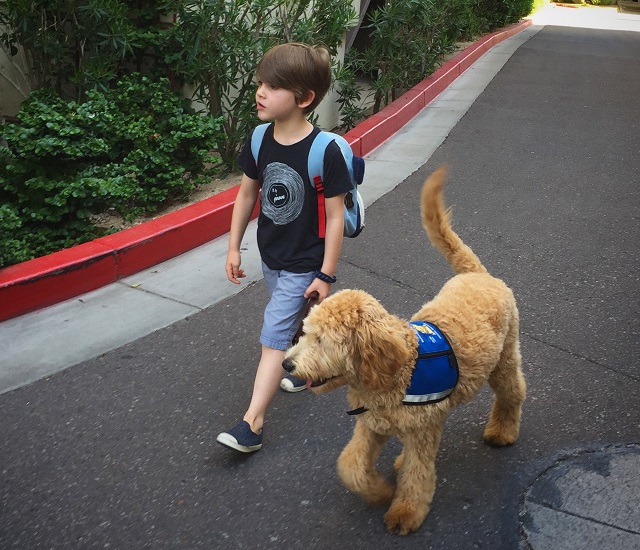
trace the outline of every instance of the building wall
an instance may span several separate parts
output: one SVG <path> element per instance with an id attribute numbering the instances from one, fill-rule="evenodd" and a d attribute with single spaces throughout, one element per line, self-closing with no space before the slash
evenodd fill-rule
<path id="1" fill-rule="evenodd" d="M 29 95 L 31 88 L 27 74 L 28 66 L 25 55 L 20 47 L 16 55 L 12 56 L 4 46 L 0 46 L 0 123 L 7 117 L 14 117 L 18 112 L 21 104 Z M 0 34 L 4 33 L 4 29 L 0 27 Z"/>

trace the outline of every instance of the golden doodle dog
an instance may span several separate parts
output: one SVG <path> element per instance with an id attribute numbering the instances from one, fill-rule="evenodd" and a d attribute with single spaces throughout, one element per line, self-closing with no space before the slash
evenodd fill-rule
<path id="1" fill-rule="evenodd" d="M 387 312 L 376 299 L 361 290 L 341 290 L 312 308 L 304 323 L 304 335 L 287 351 L 283 366 L 286 371 L 307 381 L 314 393 L 324 393 L 348 384 L 348 401 L 358 415 L 353 437 L 338 458 L 338 473 L 345 486 L 372 504 L 391 504 L 383 517 L 389 532 L 405 535 L 419 528 L 428 514 L 436 483 L 435 460 L 444 424 L 451 409 L 472 399 L 487 382 L 495 395 L 483 440 L 493 446 L 513 445 L 518 436 L 526 385 L 522 371 L 519 338 L 519 315 L 512 291 L 500 280 L 490 275 L 479 259 L 451 228 L 450 211 L 445 210 L 442 193 L 446 169 L 440 168 L 425 182 L 421 196 L 422 223 L 431 242 L 444 255 L 456 274 L 433 299 L 427 302 L 412 318 L 415 326 Z M 432 369 L 449 378 L 449 387 L 437 385 L 419 389 L 416 396 L 406 390 L 414 385 L 418 362 L 418 343 L 426 336 L 452 349 L 455 358 L 445 352 L 431 354 L 447 361 Z M 395 488 L 376 468 L 376 461 L 389 436 L 396 436 L 404 447 L 396 461 L 397 483 Z"/>

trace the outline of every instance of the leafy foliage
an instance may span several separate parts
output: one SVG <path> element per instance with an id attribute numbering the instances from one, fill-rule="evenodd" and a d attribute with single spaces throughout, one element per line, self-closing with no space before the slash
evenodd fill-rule
<path id="1" fill-rule="evenodd" d="M 443 3 L 436 0 L 405 0 L 397 2 L 387 2 L 377 7 L 368 14 L 360 29 L 368 34 L 365 46 L 350 50 L 340 74 L 341 79 L 339 91 L 343 126 L 350 129 L 358 120 L 358 111 L 363 112 L 361 95 L 354 76 L 358 74 L 366 75 L 370 78 L 373 97 L 373 109 L 374 113 L 435 71 L 445 55 L 453 50 L 456 42 L 468 40 L 517 21 L 531 12 L 534 0 L 449 0 Z"/>
<path id="2" fill-rule="evenodd" d="M 2 39 L 13 54 L 17 43 L 21 45 L 30 61 L 30 72 L 32 89 L 48 87 L 65 97 L 83 101 L 85 91 L 96 88 L 105 90 L 120 77 L 134 70 L 140 71 L 144 67 L 158 68 L 158 60 L 154 58 L 157 46 L 162 43 L 161 37 L 165 31 L 158 23 L 159 16 L 172 4 L 166 0 L 155 2 L 140 0 L 129 2 L 118 0 L 7 0 L 0 4 L 0 21 L 8 30 Z M 166 67 L 160 67 L 166 75 Z"/>
<path id="3" fill-rule="evenodd" d="M 169 198 L 184 197 L 196 186 L 210 178 L 210 168 L 220 161 L 211 154 L 221 136 L 220 119 L 185 113 L 179 97 L 169 90 L 167 79 L 155 82 L 135 74 L 121 79 L 108 91 L 89 90 L 86 102 L 65 101 L 47 88 L 33 92 L 19 113 L 20 124 L 8 124 L 3 127 L 3 137 L 8 147 L 0 149 L 3 162 L 0 166 L 0 211 L 1 218 L 0 266 L 8 265 L 89 240 L 101 234 L 90 222 L 90 216 L 113 207 L 125 217 L 132 218 L 144 211 L 153 210 Z"/>

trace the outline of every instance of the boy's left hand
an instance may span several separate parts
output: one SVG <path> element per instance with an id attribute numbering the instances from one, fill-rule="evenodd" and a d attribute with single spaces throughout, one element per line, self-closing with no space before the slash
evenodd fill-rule
<path id="1" fill-rule="evenodd" d="M 317 298 L 314 297 L 318 303 L 322 302 L 325 298 L 329 296 L 331 289 L 331 285 L 319 279 L 315 278 L 305 291 L 304 296 L 306 298 L 310 298 L 315 293 L 317 294 Z"/>

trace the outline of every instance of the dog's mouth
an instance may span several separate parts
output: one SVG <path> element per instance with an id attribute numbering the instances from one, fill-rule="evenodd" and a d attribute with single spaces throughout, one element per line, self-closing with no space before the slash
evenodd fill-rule
<path id="1" fill-rule="evenodd" d="M 309 380 L 308 379 L 306 383 L 307 389 L 321 387 L 328 383 L 329 381 L 334 379 L 338 377 L 331 377 L 326 379 L 315 381 Z"/>
<path id="2" fill-rule="evenodd" d="M 346 384 L 346 380 L 343 375 L 337 375 L 326 379 L 316 380 L 307 380 L 306 388 L 318 393 L 327 393 L 336 389 Z"/>

